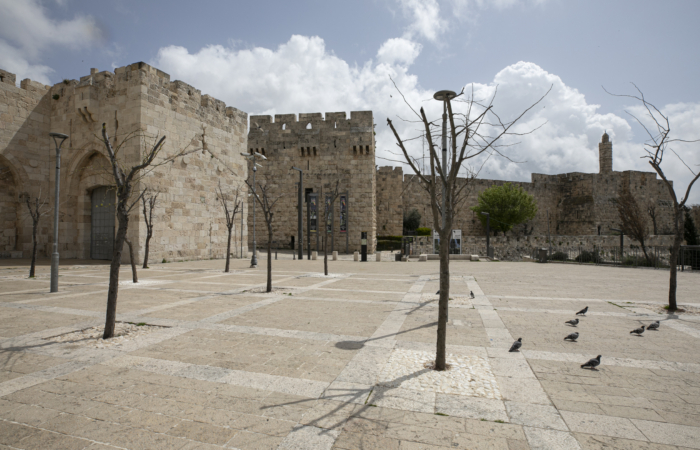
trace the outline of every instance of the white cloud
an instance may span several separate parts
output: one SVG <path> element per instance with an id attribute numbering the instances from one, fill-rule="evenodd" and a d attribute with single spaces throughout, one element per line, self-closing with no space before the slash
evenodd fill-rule
<path id="1" fill-rule="evenodd" d="M 296 36 L 274 50 L 262 48 L 240 49 L 212 45 L 193 53 L 182 47 L 173 46 L 160 49 L 152 64 L 199 89 L 251 114 L 261 114 L 372 110 L 376 120 L 377 165 L 390 165 L 384 158 L 396 160 L 394 139 L 386 125 L 386 117 L 392 118 L 402 137 L 418 136 L 419 125 L 400 120 L 416 118 L 391 83 L 390 75 L 413 108 L 424 107 L 429 119 L 437 119 L 441 113 L 441 104 L 432 99 L 433 91 L 423 87 L 409 69 L 421 49 L 419 45 L 406 39 L 392 39 L 382 45 L 375 60 L 370 60 L 359 66 L 351 65 L 326 50 L 324 41 L 318 37 Z M 537 100 L 552 86 L 550 94 L 522 120 L 515 131 L 524 132 L 545 124 L 534 133 L 505 141 L 518 144 L 504 151 L 520 165 L 498 157 L 489 158 L 479 178 L 529 180 L 532 173 L 598 172 L 597 144 L 606 129 L 614 143 L 614 164 L 616 170 L 651 170 L 640 158 L 642 137 L 634 136 L 628 121 L 617 115 L 599 113 L 600 106 L 587 103 L 585 96 L 556 76 L 533 63 L 519 62 L 502 69 L 489 84 L 473 84 L 475 98 L 488 99 L 497 90 L 495 109 L 503 120 L 512 119 Z M 669 114 L 678 131 L 689 134 L 700 128 L 700 105 L 668 105 Z M 678 185 L 686 185 L 688 177 L 682 174 L 680 164 L 669 160 L 670 170 Z M 411 154 L 421 156 L 422 142 L 418 139 L 410 144 Z M 700 199 L 700 185 L 693 198 Z M 700 163 L 697 156 L 687 163 Z"/>
<path id="2" fill-rule="evenodd" d="M 398 0 L 404 12 L 411 20 L 411 24 L 407 31 L 407 37 L 411 38 L 417 34 L 433 42 L 437 42 L 438 38 L 448 29 L 448 21 L 440 16 L 440 7 L 437 0 Z"/>
<path id="3" fill-rule="evenodd" d="M 383 43 L 377 53 L 377 58 L 379 62 L 391 65 L 396 64 L 400 64 L 410 66 L 418 56 L 422 49 L 422 45 L 404 38 L 392 38 Z"/>
<path id="4" fill-rule="evenodd" d="M 31 78 L 48 84 L 48 76 L 53 71 L 49 67 L 36 63 L 42 53 L 53 46 L 66 47 L 74 49 L 86 47 L 104 40 L 102 31 L 91 17 L 78 16 L 71 20 L 60 21 L 51 19 L 46 10 L 37 0 L 0 0 L 0 65 L 7 70 L 17 73 L 18 79 Z"/>

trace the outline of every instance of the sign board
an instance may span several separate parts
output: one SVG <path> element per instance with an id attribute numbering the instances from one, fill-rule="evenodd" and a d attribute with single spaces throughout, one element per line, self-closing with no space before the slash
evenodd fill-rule
<path id="1" fill-rule="evenodd" d="M 310 232 L 314 233 L 317 231 L 318 219 L 317 215 L 318 213 L 318 193 L 309 193 L 308 196 L 309 201 L 308 205 L 309 211 L 309 224 L 308 224 Z"/>
<path id="2" fill-rule="evenodd" d="M 330 196 L 326 196 L 325 201 L 325 208 L 326 226 L 326 230 L 327 234 L 332 232 L 333 218 L 333 212 L 331 206 L 331 198 Z"/>
<path id="3" fill-rule="evenodd" d="M 347 233 L 347 195 L 341 195 L 340 198 L 340 233 Z"/>

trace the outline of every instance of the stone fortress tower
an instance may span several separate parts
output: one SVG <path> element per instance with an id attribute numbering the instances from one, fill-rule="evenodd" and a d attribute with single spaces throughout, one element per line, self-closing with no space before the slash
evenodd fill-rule
<path id="1" fill-rule="evenodd" d="M 607 132 L 605 132 L 602 137 L 602 141 L 598 144 L 599 150 L 599 173 L 610 173 L 613 171 L 612 150 L 612 142 L 610 142 Z"/>
<path id="2" fill-rule="evenodd" d="M 186 148 L 203 148 L 219 156 L 219 161 L 199 151 L 153 171 L 135 186 L 136 191 L 148 186 L 161 192 L 154 225 L 154 236 L 150 244 L 150 261 L 223 257 L 226 250 L 226 230 L 215 191 L 220 179 L 227 183 L 240 183 L 247 175 L 247 167 L 239 152 L 246 152 L 247 114 L 225 104 L 180 81 L 171 81 L 169 75 L 144 63 L 135 63 L 115 70 L 99 72 L 95 69 L 79 80 L 66 80 L 51 87 L 26 79 L 17 88 L 14 75 L 0 69 L 0 257 L 30 257 L 32 223 L 21 195 L 40 196 L 53 206 L 55 154 L 54 145 L 49 140 L 49 132 L 60 132 L 70 136 L 62 148 L 59 242 L 61 258 L 109 259 L 115 226 L 113 181 L 101 136 L 102 123 L 106 123 L 109 134 L 120 145 L 128 168 L 141 159 L 145 148 L 158 136 L 167 135 L 163 154 L 171 154 Z M 137 246 L 138 261 L 142 260 L 145 232 L 141 208 L 134 208 L 130 222 L 128 238 Z M 41 218 L 39 257 L 49 256 L 52 230 L 53 216 L 48 214 Z M 240 253 L 240 226 L 236 225 L 235 249 Z M 144 134 L 146 139 L 127 139 L 130 133 Z M 247 247 L 247 235 L 243 229 L 243 246 Z"/>
<path id="3" fill-rule="evenodd" d="M 368 232 L 368 242 L 373 243 L 376 235 L 376 189 L 375 148 L 373 115 L 371 111 L 351 111 L 349 120 L 344 112 L 325 113 L 325 117 L 320 113 L 289 114 L 270 116 L 250 116 L 250 131 L 248 137 L 248 153 L 257 152 L 267 157 L 258 169 L 257 176 L 258 183 L 267 181 L 273 188 L 275 195 L 285 194 L 284 199 L 279 201 L 273 225 L 274 247 L 287 248 L 298 244 L 297 217 L 297 192 L 298 172 L 292 170 L 292 166 L 303 169 L 304 199 L 309 192 L 319 194 L 319 228 L 323 228 L 324 200 L 330 188 L 339 180 L 339 190 L 347 193 L 347 211 L 348 223 L 347 240 L 349 252 L 360 250 L 360 232 Z M 336 200 L 334 207 L 334 249 L 343 253 L 346 248 L 346 235 L 340 231 L 340 201 Z M 257 207 L 256 234 L 258 246 L 266 246 L 268 234 L 261 210 Z M 307 248 L 307 204 L 304 200 L 303 209 L 305 253 Z M 314 233 L 311 238 L 311 249 L 316 250 L 316 238 Z M 248 227 L 252 229 L 252 215 L 248 214 Z M 251 196 L 248 207 L 253 208 Z M 331 239 L 330 234 L 328 238 L 330 253 Z M 252 246 L 252 234 L 248 241 Z M 319 252 L 322 245 L 319 238 Z"/>

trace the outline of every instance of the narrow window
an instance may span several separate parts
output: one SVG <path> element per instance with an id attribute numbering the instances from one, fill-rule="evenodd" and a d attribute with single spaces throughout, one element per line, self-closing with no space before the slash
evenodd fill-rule
<path id="1" fill-rule="evenodd" d="M 312 129 L 312 124 L 310 123 L 308 123 L 306 127 L 306 129 Z"/>
<path id="2" fill-rule="evenodd" d="M 282 130 L 286 130 L 286 123 L 283 123 L 282 126 Z"/>
<path id="3" fill-rule="evenodd" d="M 353 146 L 353 153 L 356 154 L 357 154 L 357 147 L 355 146 Z"/>
<path id="4" fill-rule="evenodd" d="M 315 156 L 317 155 L 316 151 L 316 147 L 313 147 L 313 155 Z"/>

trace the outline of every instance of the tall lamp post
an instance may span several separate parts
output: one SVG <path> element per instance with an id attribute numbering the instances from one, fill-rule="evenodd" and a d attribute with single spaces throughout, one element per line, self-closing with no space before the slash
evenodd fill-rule
<path id="1" fill-rule="evenodd" d="M 253 253 L 251 261 L 251 268 L 257 267 L 256 235 L 255 202 L 257 198 L 256 196 L 255 177 L 257 170 L 257 166 L 261 166 L 256 162 L 256 157 L 260 157 L 264 160 L 268 159 L 264 155 L 256 152 L 252 154 L 244 153 L 240 153 L 240 154 L 253 162 L 253 195 L 254 199 L 253 212 Z"/>
<path id="2" fill-rule="evenodd" d="M 54 234 L 53 251 L 51 261 L 50 292 L 58 292 L 58 276 L 59 262 L 58 243 L 59 221 L 59 206 L 60 184 L 60 155 L 62 144 L 69 136 L 61 133 L 52 132 L 48 135 L 53 138 L 55 144 L 56 154 L 55 192 L 54 223 Z"/>
<path id="3" fill-rule="evenodd" d="M 303 173 L 302 169 L 293 166 L 291 170 L 295 170 L 299 171 L 299 177 L 298 204 L 298 259 L 303 261 L 303 230 L 302 209 L 303 191 L 304 193 L 303 184 Z"/>
<path id="4" fill-rule="evenodd" d="M 434 93 L 434 99 L 443 102 L 442 129 L 442 157 L 443 179 L 442 202 L 442 227 L 444 230 L 446 223 L 446 200 L 447 192 L 446 185 L 447 163 L 447 110 L 446 106 L 448 100 L 454 99 L 457 95 L 454 91 L 446 90 L 442 90 Z"/>

